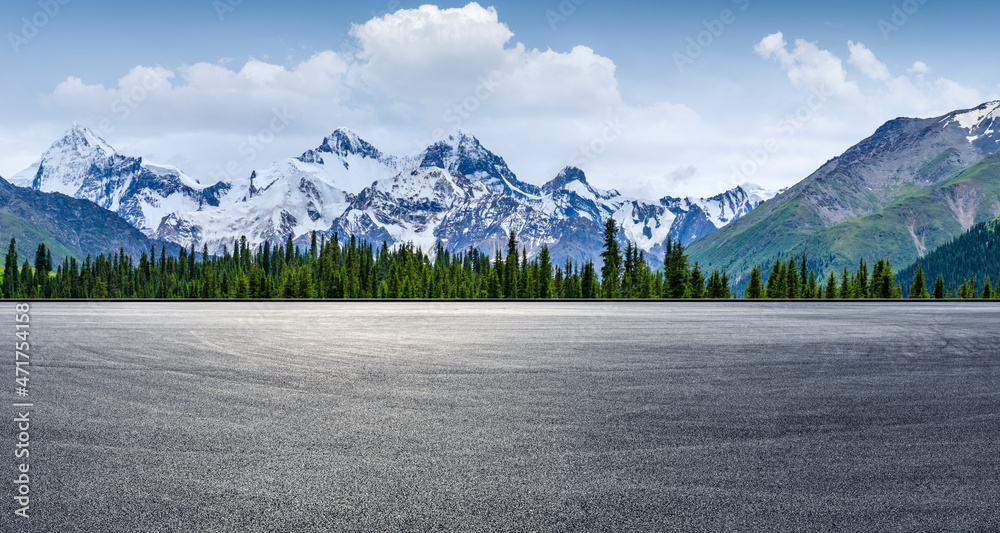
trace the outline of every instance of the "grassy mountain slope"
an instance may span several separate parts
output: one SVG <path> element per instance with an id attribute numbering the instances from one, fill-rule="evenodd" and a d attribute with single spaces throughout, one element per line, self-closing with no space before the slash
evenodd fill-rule
<path id="1" fill-rule="evenodd" d="M 871 262 L 881 258 L 889 258 L 894 265 L 901 266 L 910 264 L 969 230 L 976 224 L 992 220 L 1000 213 L 1000 151 L 982 161 L 942 182 L 927 187 L 877 212 L 824 229 L 791 248 L 791 253 L 800 253 L 804 250 L 810 255 L 819 269 L 840 269 L 844 266 L 851 266 L 862 257 Z"/>
<path id="2" fill-rule="evenodd" d="M 56 193 L 45 193 L 15 186 L 0 178 L 0 244 L 5 250 L 11 236 L 17 238 L 17 248 L 20 258 L 32 260 L 38 243 L 45 243 L 53 253 L 53 259 L 57 262 L 70 255 L 82 260 L 87 254 L 94 256 L 103 253 L 117 252 L 121 247 L 130 255 L 137 257 L 154 245 L 158 248 L 163 244 L 170 253 L 177 253 L 180 247 L 174 244 L 152 241 L 115 213 L 104 209 L 90 201 L 77 199 Z"/>
<path id="3" fill-rule="evenodd" d="M 60 242 L 45 229 L 29 222 L 13 214 L 0 211 L 0 234 L 5 240 L 1 246 L 5 250 L 11 236 L 16 239 L 20 262 L 26 259 L 33 261 L 34 253 L 39 243 L 45 244 L 46 248 L 52 251 L 54 257 L 60 258 L 79 255 L 77 252 L 68 248 Z M 29 254 L 28 247 L 32 247 Z"/>
<path id="4" fill-rule="evenodd" d="M 1000 137 L 992 128 L 983 131 L 984 137 L 969 137 L 970 130 L 961 128 L 955 118 L 969 114 L 967 110 L 932 119 L 898 119 L 888 122 L 868 138 L 828 162 L 804 180 L 742 218 L 689 245 L 689 255 L 707 269 L 725 269 L 738 284 L 756 264 L 766 265 L 777 257 L 806 252 L 813 257 L 816 270 L 854 266 L 860 257 L 888 257 L 896 264 L 906 264 L 979 222 L 994 217 L 1000 210 L 996 200 L 996 152 Z M 985 122 L 981 127 L 992 127 L 993 122 Z M 985 166 L 973 167 L 986 158 Z"/>

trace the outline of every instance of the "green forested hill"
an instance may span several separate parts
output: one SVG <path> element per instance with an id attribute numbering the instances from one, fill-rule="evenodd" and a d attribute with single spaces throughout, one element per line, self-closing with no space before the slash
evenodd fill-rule
<path id="1" fill-rule="evenodd" d="M 955 290 L 973 275 L 977 290 L 983 286 L 985 281 L 990 280 L 993 285 L 1000 279 L 1000 217 L 991 221 L 977 225 L 973 229 L 930 253 L 925 257 L 904 269 L 898 274 L 897 279 L 907 289 L 911 286 L 918 265 L 922 268 L 929 292 L 933 290 L 933 286 L 939 274 L 943 279 L 945 287 L 951 287 Z"/>

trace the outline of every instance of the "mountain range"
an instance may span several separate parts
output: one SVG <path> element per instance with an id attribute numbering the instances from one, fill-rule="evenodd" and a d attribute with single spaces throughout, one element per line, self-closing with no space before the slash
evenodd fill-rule
<path id="1" fill-rule="evenodd" d="M 245 235 L 251 245 L 282 242 L 290 235 L 299 243 L 309 239 L 313 231 L 328 237 L 336 233 L 393 245 L 410 241 L 431 253 L 439 242 L 451 250 L 474 248 L 489 252 L 506 245 L 511 230 L 531 256 L 547 245 L 554 259 L 586 260 L 599 256 L 604 222 L 612 217 L 622 227 L 621 238 L 637 244 L 655 265 L 661 258 L 667 237 L 687 244 L 746 214 L 776 194 L 748 184 L 709 198 L 680 198 L 640 199 L 593 187 L 582 170 L 569 167 L 540 187 L 520 180 L 500 157 L 487 149 L 472 135 L 462 130 L 432 145 L 416 156 L 400 157 L 384 153 L 348 129 L 337 129 L 316 147 L 294 157 L 278 160 L 241 180 L 205 184 L 178 169 L 121 154 L 85 126 L 76 124 L 33 165 L 9 180 L 16 186 L 88 200 L 118 215 L 149 238 L 187 247 L 206 247 L 214 254 Z"/>
<path id="2" fill-rule="evenodd" d="M 144 239 L 129 238 L 136 249 L 158 242 L 187 247 L 207 247 L 213 254 L 245 235 L 251 245 L 282 242 L 290 235 L 299 243 L 307 242 L 313 231 L 330 238 L 335 232 L 389 245 L 411 242 L 432 253 L 438 243 L 452 250 L 476 248 L 488 253 L 505 246 L 512 230 L 531 257 L 546 245 L 553 259 L 597 260 L 603 245 L 603 223 L 612 218 L 621 227 L 620 240 L 635 243 L 654 267 L 661 263 L 666 239 L 682 242 L 703 270 L 724 269 L 738 286 L 755 264 L 767 268 L 776 258 L 807 253 L 811 268 L 824 273 L 887 257 L 897 269 L 912 263 L 980 223 L 1000 216 L 1000 102 L 992 102 L 929 119 L 900 118 L 889 121 L 868 137 L 787 190 L 772 192 L 747 184 L 710 198 L 635 198 L 592 186 L 584 172 L 571 166 L 540 186 L 520 180 L 502 159 L 462 130 L 409 157 L 386 154 L 348 129 L 338 129 L 301 155 L 278 160 L 242 179 L 206 184 L 176 168 L 121 154 L 86 127 L 76 124 L 31 167 L 11 178 L 4 202 L 11 203 L 31 191 L 70 196 L 116 214 Z M 70 254 L 80 255 L 94 248 L 68 234 L 65 241 L 50 233 Z M 4 207 L 6 224 L 13 227 L 25 211 Z M 53 205 L 66 206 L 66 220 L 76 220 L 76 204 L 52 200 Z M 107 232 L 119 233 L 122 228 L 109 223 Z M 50 222 L 63 216 L 51 210 Z"/>

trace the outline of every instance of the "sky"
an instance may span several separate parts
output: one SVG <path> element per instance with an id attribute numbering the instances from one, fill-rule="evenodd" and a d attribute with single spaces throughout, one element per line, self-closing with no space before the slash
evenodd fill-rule
<path id="1" fill-rule="evenodd" d="M 933 117 L 1000 98 L 1000 63 L 991 53 L 995 40 L 988 23 L 1000 17 L 1000 5 L 962 0 L 799 2 L 772 0 L 718 0 L 706 2 L 571 0 L 418 3 L 403 0 L 342 2 L 237 0 L 176 0 L 170 3 L 111 0 L 14 0 L 0 4 L 0 176 L 11 176 L 29 166 L 76 121 L 92 129 L 122 153 L 176 166 L 205 183 L 243 178 L 276 159 L 301 155 L 339 127 L 348 127 L 386 153 L 408 156 L 460 129 L 475 135 L 524 181 L 541 185 L 567 166 L 583 168 L 592 184 L 640 197 L 709 196 L 748 182 L 772 189 L 790 186 L 897 116 Z"/>

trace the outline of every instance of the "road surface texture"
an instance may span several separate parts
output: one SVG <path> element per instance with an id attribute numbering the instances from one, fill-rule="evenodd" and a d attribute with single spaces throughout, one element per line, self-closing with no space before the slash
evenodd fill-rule
<path id="1" fill-rule="evenodd" d="M 0 466 L 4 490 L 0 531 L 626 531 L 1000 531 L 1000 304 L 823 303 L 490 303 L 283 302 L 92 303 L 50 302 L 31 305 L 30 520 L 15 516 L 16 442 L 13 349 L 2 357 L 0 399 L 6 399 Z M 14 345 L 13 303 L 7 336 Z"/>

